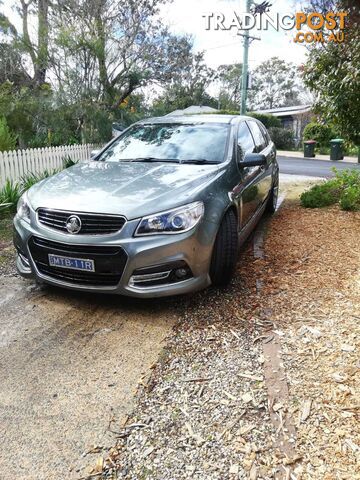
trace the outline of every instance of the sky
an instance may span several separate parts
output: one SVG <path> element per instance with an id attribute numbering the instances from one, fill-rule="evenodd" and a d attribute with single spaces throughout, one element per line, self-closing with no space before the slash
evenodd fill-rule
<path id="1" fill-rule="evenodd" d="M 209 12 L 224 13 L 230 20 L 234 11 L 241 13 L 245 12 L 245 0 L 174 0 L 173 2 L 162 7 L 161 14 L 174 33 L 183 34 L 189 34 L 193 36 L 195 50 L 204 50 L 206 63 L 213 68 L 223 64 L 231 64 L 241 62 L 243 49 L 242 38 L 238 36 L 235 27 L 230 31 L 205 30 L 206 19 L 201 16 Z M 251 43 L 249 53 L 249 66 L 250 70 L 265 60 L 275 56 L 293 63 L 300 64 L 305 61 L 306 48 L 293 42 L 293 31 L 287 32 L 283 30 L 277 32 L 271 28 L 267 31 L 250 30 L 250 35 L 261 37 L 261 41 L 255 40 Z M 269 0 L 272 5 L 270 14 L 281 13 L 294 13 L 298 11 L 295 0 Z M 257 0 L 258 4 L 263 0 Z"/>

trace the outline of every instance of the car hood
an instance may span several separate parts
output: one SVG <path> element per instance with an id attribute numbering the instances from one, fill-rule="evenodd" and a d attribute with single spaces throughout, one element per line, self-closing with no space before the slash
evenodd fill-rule
<path id="1" fill-rule="evenodd" d="M 154 213 L 185 204 L 199 198 L 199 193 L 222 173 L 218 165 L 207 165 L 160 163 L 137 163 L 123 162 L 115 163 L 90 161 L 92 162 L 78 164 L 42 181 L 31 188 L 28 192 L 28 197 L 31 207 L 35 210 L 41 207 L 79 212 L 119 214 L 131 219 Z"/>

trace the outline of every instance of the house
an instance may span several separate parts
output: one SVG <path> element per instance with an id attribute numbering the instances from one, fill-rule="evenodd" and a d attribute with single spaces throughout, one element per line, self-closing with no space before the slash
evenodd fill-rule
<path id="1" fill-rule="evenodd" d="M 311 121 L 311 117 L 313 116 L 312 107 L 311 105 L 297 105 L 299 106 L 283 107 L 260 110 L 256 110 L 256 113 L 263 114 L 270 114 L 280 119 L 283 127 L 284 128 L 293 130 L 296 143 L 300 143 L 302 136 L 303 131 L 306 125 Z"/>

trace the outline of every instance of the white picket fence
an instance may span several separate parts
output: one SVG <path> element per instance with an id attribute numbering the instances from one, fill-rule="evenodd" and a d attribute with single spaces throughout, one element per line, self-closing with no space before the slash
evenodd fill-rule
<path id="1" fill-rule="evenodd" d="M 0 152 L 0 187 L 4 185 L 7 179 L 9 179 L 15 182 L 20 180 L 25 175 L 31 173 L 41 173 L 46 170 L 51 171 L 62 167 L 64 159 L 69 157 L 74 161 L 85 161 L 90 159 L 90 151 L 100 147 L 90 144 L 73 145 L 32 149 L 20 150 L 4 152 Z"/>

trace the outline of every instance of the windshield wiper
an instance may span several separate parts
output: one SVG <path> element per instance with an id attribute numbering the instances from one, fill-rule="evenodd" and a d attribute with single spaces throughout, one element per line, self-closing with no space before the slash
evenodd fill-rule
<path id="1" fill-rule="evenodd" d="M 208 161 L 210 160 L 204 159 L 187 159 L 189 160 L 184 160 L 180 161 L 180 163 L 189 164 L 197 164 L 201 165 L 204 164 L 215 164 L 219 162 Z"/>
<path id="2" fill-rule="evenodd" d="M 179 163 L 181 162 L 177 159 L 164 159 L 153 157 L 138 157 L 140 158 L 136 158 L 129 160 L 132 162 L 166 162 Z"/>
<path id="3" fill-rule="evenodd" d="M 206 159 L 189 159 L 183 160 L 175 159 L 168 158 L 164 159 L 148 156 L 150 157 L 140 157 L 132 159 L 124 160 L 122 161 L 135 162 L 162 162 L 167 163 L 165 162 L 184 164 L 215 164 L 219 162 L 215 162 L 209 161 Z"/>

